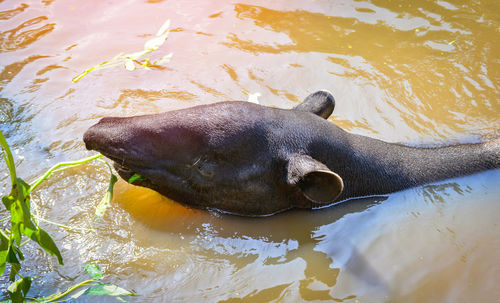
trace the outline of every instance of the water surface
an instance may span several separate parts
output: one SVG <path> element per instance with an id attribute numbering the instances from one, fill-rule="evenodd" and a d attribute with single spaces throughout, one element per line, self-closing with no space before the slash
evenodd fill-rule
<path id="1" fill-rule="evenodd" d="M 246 92 L 259 93 L 262 105 L 290 108 L 318 89 L 332 90 L 338 104 L 330 121 L 352 132 L 392 142 L 429 146 L 480 141 L 499 136 L 500 98 L 500 3 L 496 1 L 353 1 L 137 1 L 6 1 L 0 2 L 0 127 L 13 148 L 20 175 L 31 181 L 55 163 L 88 156 L 81 139 L 84 131 L 101 117 L 152 113 L 227 100 L 247 100 Z M 36 276 L 31 295 L 46 295 L 86 279 L 82 266 L 91 260 L 101 265 L 107 280 L 140 293 L 134 302 L 475 302 L 494 302 L 500 298 L 500 202 L 500 171 L 492 171 L 415 188 L 382 197 L 353 200 L 318 211 L 293 211 L 267 218 L 244 218 L 184 208 L 150 191 L 118 182 L 114 204 L 102 221 L 94 222 L 93 211 L 106 189 L 109 176 L 107 168 L 96 163 L 59 173 L 33 194 L 42 218 L 86 230 L 65 231 L 49 224 L 41 223 L 54 237 L 62 251 L 65 267 L 33 246 L 26 246 L 26 274 Z M 160 69 L 128 71 L 121 67 L 92 72 L 75 84 L 71 80 L 86 69 L 120 54 L 139 51 L 168 18 L 173 29 L 167 41 L 152 57 L 173 53 L 172 61 Z M 1 162 L 0 191 L 9 191 L 5 163 Z M 3 293 L 8 285 L 6 274 L 0 280 Z"/>

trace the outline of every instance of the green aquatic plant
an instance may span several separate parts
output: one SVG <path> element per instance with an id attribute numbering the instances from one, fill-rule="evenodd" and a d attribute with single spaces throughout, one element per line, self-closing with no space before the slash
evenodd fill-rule
<path id="1" fill-rule="evenodd" d="M 120 66 L 121 66 L 130 71 L 140 68 L 148 69 L 153 68 L 159 68 L 163 65 L 169 62 L 172 56 L 172 52 L 155 60 L 150 60 L 150 58 L 142 58 L 146 55 L 158 50 L 161 47 L 168 37 L 169 33 L 170 20 L 167 20 L 160 28 L 154 37 L 148 40 L 144 45 L 144 49 L 140 51 L 125 54 L 121 53 L 109 60 L 107 60 L 88 69 L 72 79 L 73 82 L 75 83 L 91 72 L 98 70 Z"/>
<path id="2" fill-rule="evenodd" d="M 119 297 L 126 296 L 135 296 L 136 294 L 113 284 L 100 282 L 103 276 L 101 271 L 97 264 L 92 262 L 84 266 L 85 271 L 91 276 L 91 279 L 86 280 L 68 288 L 65 292 L 58 292 L 43 298 L 36 298 L 26 297 L 26 299 L 36 302 L 60 302 L 72 299 L 76 299 L 83 295 L 94 295 L 92 296 L 103 295 L 117 297 L 121 301 L 125 301 Z"/>
<path id="3" fill-rule="evenodd" d="M 108 188 L 104 196 L 101 200 L 99 204 L 97 206 L 95 212 L 95 218 L 98 219 L 102 218 L 105 213 L 107 209 L 110 205 L 112 200 L 114 184 L 118 181 L 118 178 L 114 175 L 111 167 L 108 162 L 99 159 L 100 162 L 105 163 L 108 167 L 110 171 L 110 179 Z M 98 155 L 102 156 L 101 154 Z"/>
<path id="4" fill-rule="evenodd" d="M 2 197 L 2 201 L 10 216 L 10 228 L 0 229 L 0 276 L 5 272 L 7 263 L 10 265 L 9 279 L 12 283 L 7 289 L 10 300 L 15 303 L 26 301 L 55 302 L 83 286 L 91 285 L 78 294 L 119 296 L 128 295 L 134 295 L 134 293 L 124 290 L 115 285 L 98 282 L 102 275 L 95 264 L 84 267 L 93 278 L 70 288 L 63 293 L 59 293 L 43 298 L 32 298 L 27 296 L 32 284 L 33 278 L 21 275 L 21 262 L 25 260 L 21 247 L 30 241 L 34 241 L 46 252 L 56 257 L 59 264 L 63 266 L 63 259 L 57 245 L 48 233 L 40 227 L 31 212 L 31 193 L 44 181 L 54 173 L 73 167 L 84 164 L 102 157 L 101 153 L 75 162 L 62 162 L 55 165 L 44 174 L 33 182 L 29 184 L 17 176 L 15 164 L 8 143 L 0 130 L 0 143 L 3 157 L 7 165 L 12 186 L 10 193 Z M 111 172 L 110 184 L 104 197 L 97 207 L 95 215 L 97 219 L 103 216 L 112 199 L 113 191 L 113 186 L 118 178 Z M 9 220 L 8 216 L 1 221 Z M 61 223 L 56 226 L 64 227 Z M 42 220 L 51 224 L 48 220 Z M 110 169 L 109 163 L 105 162 Z M 24 236 L 27 240 L 23 241 Z"/>
<path id="5" fill-rule="evenodd" d="M 131 184 L 133 184 L 134 181 L 141 181 L 145 180 L 145 177 L 141 176 L 140 174 L 134 173 L 128 180 L 127 182 Z"/>

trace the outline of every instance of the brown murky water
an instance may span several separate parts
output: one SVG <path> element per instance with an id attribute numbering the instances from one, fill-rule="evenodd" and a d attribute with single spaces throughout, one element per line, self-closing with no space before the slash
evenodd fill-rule
<path id="1" fill-rule="evenodd" d="M 261 93 L 260 103 L 289 109 L 314 90 L 326 88 L 334 93 L 338 104 L 331 121 L 353 132 L 395 142 L 424 145 L 479 141 L 500 135 L 500 2 L 495 0 L 475 1 L 358 1 L 354 0 L 248 1 L 74 1 L 0 1 L 0 126 L 13 148 L 21 176 L 32 179 L 57 162 L 88 156 L 81 141 L 82 133 L 100 117 L 151 113 L 225 100 L 248 98 L 244 91 Z M 63 251 L 65 267 L 33 247 L 26 248 L 28 274 L 39 276 L 33 286 L 32 295 L 49 294 L 85 279 L 82 265 L 93 260 L 102 266 L 107 280 L 138 292 L 137 302 L 500 302 L 500 170 L 496 170 L 395 193 L 386 197 L 355 200 L 317 211 L 294 211 L 268 218 L 250 219 L 186 209 L 146 190 L 121 183 L 117 184 L 115 203 L 102 221 L 93 223 L 93 212 L 107 186 L 108 174 L 104 166 L 93 164 L 60 173 L 34 194 L 43 218 L 88 230 L 65 231 L 43 222 Z M 139 51 L 167 18 L 174 28 L 165 44 L 156 52 L 162 55 L 171 52 L 175 55 L 163 69 L 128 71 L 121 67 L 96 71 L 74 84 L 71 79 L 88 68 L 122 53 Z M 1 190 L 6 193 L 8 186 L 5 164 L 1 162 Z M 5 274 L 0 281 L 4 293 L 7 283 Z"/>

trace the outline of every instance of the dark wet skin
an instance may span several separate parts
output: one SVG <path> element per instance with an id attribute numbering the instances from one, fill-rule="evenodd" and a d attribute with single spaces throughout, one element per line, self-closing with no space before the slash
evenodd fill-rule
<path id="1" fill-rule="evenodd" d="M 385 194 L 407 188 L 440 180 L 500 167 L 500 139 L 484 143 L 458 145 L 438 148 L 417 148 L 385 142 L 367 137 L 349 133 L 327 120 L 334 108 L 335 102 L 330 92 L 320 91 L 309 96 L 299 105 L 292 110 L 271 108 L 246 102 L 234 101 L 211 104 L 157 114 L 122 118 L 104 118 L 87 130 L 84 136 L 86 148 L 100 152 L 115 162 L 115 167 L 122 178 L 128 180 L 135 172 L 146 178 L 133 184 L 150 188 L 176 201 L 193 207 L 215 209 L 234 214 L 253 216 L 269 215 L 293 208 L 313 208 L 354 197 Z"/>

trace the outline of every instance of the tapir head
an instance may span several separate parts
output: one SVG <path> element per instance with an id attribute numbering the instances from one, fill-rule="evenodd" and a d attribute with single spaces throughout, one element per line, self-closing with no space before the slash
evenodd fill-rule
<path id="1" fill-rule="evenodd" d="M 271 214 L 295 207 L 309 208 L 333 202 L 340 194 L 343 188 L 342 179 L 322 163 L 307 153 L 315 128 L 321 128 L 334 108 L 334 97 L 323 90 L 311 95 L 293 110 L 276 109 L 245 102 L 232 101 L 200 106 L 158 114 L 121 118 L 104 118 L 84 133 L 86 148 L 100 152 L 115 162 L 115 167 L 122 178 L 128 180 L 135 172 L 144 178 L 134 181 L 134 185 L 148 187 L 180 203 L 199 208 L 210 208 L 236 214 L 257 216 Z"/>

